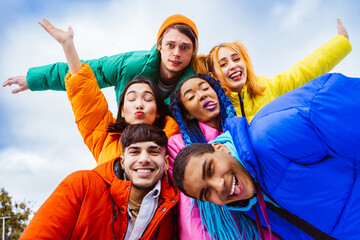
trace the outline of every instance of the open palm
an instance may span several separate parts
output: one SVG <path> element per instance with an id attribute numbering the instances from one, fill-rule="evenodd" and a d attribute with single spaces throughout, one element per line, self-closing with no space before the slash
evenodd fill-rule
<path id="1" fill-rule="evenodd" d="M 68 31 L 64 31 L 60 29 L 55 27 L 46 19 L 42 19 L 42 22 L 39 22 L 40 25 L 56 40 L 61 44 L 62 44 L 69 40 L 72 41 L 74 35 L 73 31 L 71 27 L 68 28 Z"/>

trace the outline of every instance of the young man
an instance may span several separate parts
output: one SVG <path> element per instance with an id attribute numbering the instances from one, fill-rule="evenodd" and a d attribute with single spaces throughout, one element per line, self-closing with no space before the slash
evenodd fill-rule
<path id="1" fill-rule="evenodd" d="M 158 32 L 156 45 L 149 51 L 136 51 L 124 53 L 108 57 L 103 57 L 99 59 L 85 61 L 89 64 L 94 73 L 100 88 L 114 86 L 116 94 L 117 102 L 119 102 L 120 96 L 127 82 L 141 75 L 155 82 L 163 92 L 165 101 L 168 105 L 170 100 L 170 95 L 177 85 L 187 77 L 195 73 L 190 64 L 192 59 L 196 56 L 198 47 L 198 32 L 195 23 L 188 18 L 178 13 L 167 18 L 161 26 Z M 30 89 L 31 91 L 48 90 L 60 90 L 65 91 L 64 79 L 69 70 L 67 63 L 56 63 L 49 65 L 31 68 L 28 71 L 27 76 L 23 76 L 11 77 L 3 83 L 3 87 L 15 84 L 19 86 L 11 92 L 16 93 Z"/>
<path id="2" fill-rule="evenodd" d="M 94 170 L 76 172 L 68 176 L 56 189 L 36 213 L 22 235 L 20 239 L 174 239 L 177 235 L 176 210 L 175 206 L 180 198 L 177 190 L 169 184 L 168 177 L 165 173 L 168 168 L 168 158 L 166 154 L 167 138 L 164 132 L 155 126 L 146 124 L 130 125 L 125 129 L 121 139 L 121 144 L 124 156 L 112 161 L 99 165 Z"/>
<path id="3" fill-rule="evenodd" d="M 222 205 L 235 211 L 242 211 L 260 224 L 258 212 L 262 214 L 261 224 L 270 228 L 283 239 L 360 239 L 360 233 L 360 147 L 360 128 L 359 124 L 360 114 L 360 78 L 349 78 L 339 74 L 326 74 L 297 89 L 285 94 L 267 105 L 256 114 L 249 126 L 245 118 L 235 118 L 227 119 L 226 126 L 227 132 L 217 138 L 212 145 L 206 144 L 190 145 L 178 154 L 175 160 L 173 169 L 175 185 L 184 193 L 200 200 Z M 211 221 L 211 216 L 205 216 L 206 221 Z"/>

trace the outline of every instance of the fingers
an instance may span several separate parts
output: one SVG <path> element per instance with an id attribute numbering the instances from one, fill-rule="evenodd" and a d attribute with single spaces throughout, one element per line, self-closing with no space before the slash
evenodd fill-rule
<path id="1" fill-rule="evenodd" d="M 338 34 L 341 35 L 345 36 L 348 40 L 349 38 L 348 33 L 344 26 L 343 25 L 340 19 L 338 17 L 337 22 L 337 26 Z"/>
<path id="2" fill-rule="evenodd" d="M 2 86 L 4 87 L 6 86 L 10 86 L 14 84 L 18 85 L 19 87 L 15 89 L 12 90 L 12 94 L 13 92 L 14 94 L 19 92 L 24 91 L 29 89 L 26 80 L 26 76 L 15 76 L 17 77 L 13 77 L 7 78 L 9 79 L 5 81 Z"/>
<path id="3" fill-rule="evenodd" d="M 12 92 L 14 94 L 27 90 L 29 89 L 25 87 L 18 87 L 20 88 L 13 89 Z"/>

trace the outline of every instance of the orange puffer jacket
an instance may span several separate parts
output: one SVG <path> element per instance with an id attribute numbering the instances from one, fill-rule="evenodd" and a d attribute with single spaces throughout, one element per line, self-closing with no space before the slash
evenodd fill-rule
<path id="1" fill-rule="evenodd" d="M 111 133 L 107 132 L 107 127 L 108 123 L 116 121 L 108 106 L 106 99 L 99 87 L 92 70 L 87 63 L 83 63 L 82 67 L 76 74 L 72 75 L 69 72 L 65 78 L 65 84 L 67 92 L 75 117 L 76 123 L 85 143 L 92 153 L 97 163 L 100 164 L 117 158 L 122 155 L 122 151 L 120 141 L 121 133 Z M 175 120 L 168 116 L 165 119 L 165 126 L 163 130 L 166 134 L 168 138 L 180 132 L 180 130 Z"/>
<path id="2" fill-rule="evenodd" d="M 113 232 L 116 239 L 123 239 L 126 233 L 127 225 L 127 209 L 131 186 L 131 182 L 120 179 L 123 173 L 118 160 L 113 160 L 100 165 L 93 170 L 79 171 L 71 174 L 65 178 L 35 214 L 33 218 L 19 239 L 113 239 Z M 158 206 L 153 218 L 143 234 L 141 239 L 176 239 L 178 235 L 177 226 L 177 209 L 176 205 L 179 199 L 179 191 L 170 185 L 166 174 L 161 180 L 161 189 Z M 113 210 L 116 210 L 116 217 L 113 223 Z M 111 196 L 113 200 L 114 205 L 112 207 Z"/>

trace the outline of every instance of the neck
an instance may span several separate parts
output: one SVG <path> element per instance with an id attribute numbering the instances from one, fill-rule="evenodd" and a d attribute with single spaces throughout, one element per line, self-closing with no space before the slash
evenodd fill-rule
<path id="1" fill-rule="evenodd" d="M 217 116 L 217 117 L 207 122 L 204 123 L 206 124 L 213 128 L 218 130 L 220 132 L 222 131 L 221 120 L 220 115 Z"/>
<path id="2" fill-rule="evenodd" d="M 143 189 L 139 189 L 133 185 L 132 184 L 131 193 L 130 191 L 130 196 L 129 198 L 133 201 L 137 202 L 137 203 L 141 204 L 143 199 L 146 195 L 151 189 L 152 188 Z"/>
<path id="3" fill-rule="evenodd" d="M 170 86 L 173 85 L 179 81 L 182 71 L 180 72 L 172 72 L 166 69 L 165 66 L 160 63 L 159 76 L 159 80 L 162 84 L 166 86 Z"/>

